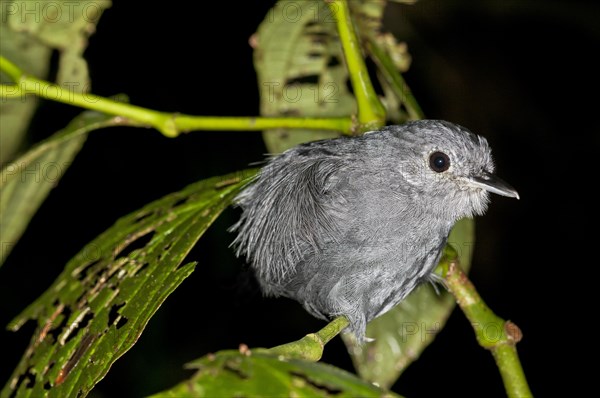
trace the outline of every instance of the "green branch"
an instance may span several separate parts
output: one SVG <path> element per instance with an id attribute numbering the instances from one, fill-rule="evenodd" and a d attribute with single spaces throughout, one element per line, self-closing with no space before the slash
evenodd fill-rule
<path id="1" fill-rule="evenodd" d="M 510 321 L 506 321 L 493 313 L 480 296 L 472 283 L 460 267 L 456 251 L 447 246 L 442 260 L 436 271 L 443 279 L 448 289 L 454 296 L 459 306 L 473 326 L 478 343 L 483 347 L 491 351 L 501 375 L 508 397 L 523 398 L 532 396 L 516 350 L 516 343 L 521 340 L 522 334 L 519 328 Z"/>
<path id="2" fill-rule="evenodd" d="M 126 118 L 130 125 L 155 128 L 167 137 L 177 137 L 180 133 L 198 130 L 221 130 L 254 131 L 277 128 L 294 128 L 328 130 L 351 134 L 355 129 L 354 123 L 351 117 L 324 118 L 306 117 L 236 117 L 196 116 L 174 113 L 161 112 L 113 100 L 92 94 L 72 92 L 52 83 L 26 75 L 19 68 L 4 57 L 0 56 L 0 71 L 4 72 L 15 81 L 15 85 L 0 85 L 0 99 L 7 99 L 23 98 L 28 95 L 35 95 L 43 98 L 108 114 Z"/>
<path id="3" fill-rule="evenodd" d="M 12 63 L 2 56 L 0 56 L 0 71 L 4 72 L 9 78 L 15 82 L 19 81 L 24 74 L 17 66 Z"/>
<path id="4" fill-rule="evenodd" d="M 330 10 L 336 21 L 338 31 L 346 61 L 352 86 L 355 94 L 358 110 L 358 114 L 359 130 L 364 131 L 372 130 L 381 127 L 385 124 L 385 119 L 386 115 L 385 110 L 374 89 L 362 54 L 360 42 L 354 27 L 347 1 L 345 0 L 329 0 L 328 3 Z"/>
<path id="5" fill-rule="evenodd" d="M 393 61 L 387 52 L 379 46 L 373 37 L 369 36 L 366 43 L 366 47 L 375 63 L 378 67 L 384 78 L 391 88 L 396 96 L 406 107 L 410 119 L 415 120 L 424 119 L 424 114 L 401 74 L 397 69 Z"/>
<path id="6" fill-rule="evenodd" d="M 336 318 L 322 329 L 315 333 L 308 334 L 301 339 L 296 341 L 274 347 L 266 350 L 268 353 L 290 357 L 303 359 L 316 362 L 321 358 L 325 345 L 347 327 L 349 323 L 346 317 L 341 316 Z"/>

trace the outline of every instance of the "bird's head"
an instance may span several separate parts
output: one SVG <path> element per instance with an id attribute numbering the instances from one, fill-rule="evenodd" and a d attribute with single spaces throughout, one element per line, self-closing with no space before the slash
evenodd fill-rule
<path id="1" fill-rule="evenodd" d="M 409 187 L 407 193 L 426 208 L 447 219 L 454 221 L 463 217 L 483 214 L 487 208 L 490 192 L 509 197 L 519 198 L 517 191 L 509 185 L 494 175 L 494 165 L 490 148 L 485 138 L 474 134 L 462 127 L 445 121 L 424 120 L 408 123 L 401 126 L 390 126 L 383 129 L 395 138 L 392 144 L 396 153 L 397 166 L 396 170 L 404 181 L 401 185 Z"/>

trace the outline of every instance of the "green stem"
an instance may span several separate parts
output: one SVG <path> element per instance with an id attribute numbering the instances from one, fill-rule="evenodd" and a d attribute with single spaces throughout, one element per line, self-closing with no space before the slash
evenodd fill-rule
<path id="1" fill-rule="evenodd" d="M 492 354 L 500 371 L 507 393 L 510 398 L 516 398 L 531 397 L 533 396 L 530 390 L 523 370 L 520 362 L 516 348 L 513 344 L 504 344 L 499 346 L 492 350 Z"/>
<path id="2" fill-rule="evenodd" d="M 298 358 L 317 362 L 322 356 L 323 350 L 325 345 L 347 327 L 349 323 L 346 317 L 341 316 L 336 318 L 318 332 L 309 334 L 299 340 L 267 349 L 265 352 L 278 355 L 282 355 L 286 357 Z"/>
<path id="3" fill-rule="evenodd" d="M 452 249 L 447 247 L 443 259 L 435 272 L 443 277 L 447 287 L 454 296 L 461 309 L 474 328 L 478 343 L 483 347 L 491 351 L 501 375 L 508 397 L 532 397 L 516 348 L 516 343 L 521 340 L 522 334 L 519 328 L 513 323 L 497 316 L 486 304 L 476 290 L 474 286 L 460 267 L 456 252 Z"/>
<path id="4" fill-rule="evenodd" d="M 33 94 L 42 98 L 101 112 L 112 115 L 120 116 L 136 122 L 140 125 L 146 125 L 155 127 L 165 135 L 171 137 L 176 136 L 177 132 L 172 124 L 172 117 L 168 114 L 117 101 L 92 94 L 84 93 L 79 93 L 67 90 L 55 84 L 39 79 L 24 75 L 22 75 L 15 86 L 2 86 L 0 93 L 5 93 L 10 90 L 14 91 L 6 97 L 24 96 Z"/>
<path id="5" fill-rule="evenodd" d="M 388 53 L 378 45 L 375 39 L 369 35 L 366 47 L 372 58 L 379 68 L 380 71 L 398 99 L 405 105 L 410 119 L 417 120 L 424 118 L 424 113 L 416 100 L 401 74 L 397 69 Z"/>
<path id="6" fill-rule="evenodd" d="M 15 80 L 15 85 L 0 85 L 0 99 L 23 98 L 29 94 L 35 95 L 47 99 L 126 118 L 131 125 L 154 127 L 167 137 L 177 137 L 180 133 L 198 130 L 221 130 L 254 131 L 276 128 L 291 128 L 314 129 L 338 131 L 347 134 L 351 134 L 355 128 L 351 117 L 324 118 L 304 117 L 237 117 L 195 116 L 182 114 L 161 112 L 117 101 L 91 94 L 71 92 L 55 84 L 28 76 L 4 57 L 0 56 L 0 69 Z"/>
<path id="7" fill-rule="evenodd" d="M 334 117 L 330 118 L 300 117 L 296 118 L 290 117 L 229 117 L 207 116 L 193 116 L 181 114 L 174 114 L 172 117 L 177 128 L 182 131 L 201 130 L 239 130 L 258 131 L 268 129 L 281 128 L 314 129 L 339 131 L 345 134 L 350 134 L 353 129 L 353 124 L 350 117 Z"/>
<path id="8" fill-rule="evenodd" d="M 348 5 L 347 0 L 329 0 L 327 2 L 332 14 L 336 19 L 337 27 L 346 61 L 352 86 L 356 97 L 358 112 L 359 130 L 364 131 L 372 130 L 384 126 L 386 114 L 385 110 L 375 91 L 368 73 L 366 65 L 364 61 L 359 39 L 355 30 Z"/>
<path id="9" fill-rule="evenodd" d="M 23 72 L 14 64 L 9 61 L 4 57 L 0 55 L 0 70 L 7 74 L 14 82 L 16 82 L 20 79 L 23 74 Z"/>

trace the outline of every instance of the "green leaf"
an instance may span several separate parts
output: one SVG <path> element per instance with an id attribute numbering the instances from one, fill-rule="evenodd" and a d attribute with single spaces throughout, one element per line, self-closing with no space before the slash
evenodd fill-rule
<path id="1" fill-rule="evenodd" d="M 0 234 L 2 238 L 0 250 L 0 267 L 13 247 L 19 239 L 33 216 L 51 190 L 60 180 L 87 138 L 87 134 L 93 130 L 119 124 L 119 118 L 109 116 L 95 112 L 88 111 L 80 114 L 64 129 L 56 133 L 49 138 L 39 143 L 14 161 L 6 165 L 0 172 Z"/>
<path id="2" fill-rule="evenodd" d="M 87 44 L 87 37 L 95 31 L 95 27 L 105 9 L 111 6 L 111 0 L 80 0 L 76 2 L 68 0 L 42 0 L 35 3 L 24 1 L 13 1 L 7 6 L 8 24 L 15 32 L 24 32 L 35 37 L 49 47 L 61 50 L 72 48 L 85 48 Z"/>
<path id="3" fill-rule="evenodd" d="M 335 21 L 326 4 L 321 2 L 307 1 L 281 0 L 271 9 L 253 37 L 254 50 L 254 64 L 257 72 L 260 95 L 260 111 L 262 116 L 286 116 L 341 117 L 357 113 L 355 101 L 346 84 L 348 75 L 341 47 L 337 35 Z M 298 144 L 319 139 L 335 138 L 340 135 L 332 131 L 275 129 L 264 131 L 263 137 L 268 150 L 274 154 L 280 153 Z"/>
<path id="4" fill-rule="evenodd" d="M 70 261 L 51 287 L 9 324 L 9 329 L 17 330 L 29 319 L 37 320 L 37 328 L 23 357 L 1 393 L 1 397 L 40 397 L 51 396 L 64 397 L 85 396 L 108 371 L 111 365 L 134 345 L 150 319 L 170 293 L 193 271 L 196 263 L 182 264 L 187 254 L 206 230 L 242 187 L 251 179 L 256 170 L 212 178 L 198 182 L 154 202 L 120 219 L 110 228 L 87 245 Z"/>
<path id="5" fill-rule="evenodd" d="M 11 14 L 8 21 L 10 27 L 15 31 L 31 35 L 40 42 L 51 48 L 59 50 L 60 54 L 56 83 L 69 90 L 80 93 L 89 91 L 90 85 L 87 62 L 83 59 L 83 53 L 87 47 L 89 37 L 94 31 L 103 11 L 111 6 L 111 0 L 81 0 L 76 2 L 68 0 L 56 1 L 47 0 L 28 5 L 23 2 L 14 2 L 17 6 L 16 12 Z"/>
<path id="6" fill-rule="evenodd" d="M 48 72 L 51 49 L 40 43 L 30 36 L 12 30 L 8 25 L 9 16 L 14 9 L 19 7 L 15 2 L 3 1 L 0 4 L 0 55 L 9 59 L 21 67 L 27 72 L 36 76 L 45 77 Z M 0 159 L 0 165 L 3 165 L 10 160 L 23 141 L 25 131 L 37 105 L 37 99 L 31 95 L 23 98 L 6 100 L 0 102 Z M 0 72 L 0 84 L 12 83 L 12 79 Z"/>
<path id="7" fill-rule="evenodd" d="M 0 54 L 15 63 L 27 73 L 43 79 L 48 73 L 51 54 L 53 49 L 59 50 L 60 57 L 56 83 L 71 91 L 82 92 L 89 91 L 90 86 L 87 65 L 82 55 L 88 43 L 88 37 L 95 31 L 95 27 L 104 9 L 110 7 L 110 0 L 86 0 L 74 2 L 69 0 L 55 1 L 2 1 L 0 5 Z M 34 96 L 30 95 L 22 98 L 5 100 L 0 103 L 0 132 L 0 165 L 6 164 L 20 147 L 24 139 L 24 134 L 32 117 L 38 101 Z M 13 83 L 7 76 L 0 74 L 0 84 Z"/>
<path id="8" fill-rule="evenodd" d="M 260 111 L 263 116 L 287 116 L 340 117 L 355 115 L 357 111 L 355 98 L 348 89 L 349 77 L 336 27 L 334 14 L 325 3 L 311 1 L 299 2 L 292 0 L 280 0 L 269 12 L 251 41 L 254 48 L 254 63 L 258 78 L 261 104 Z M 322 139 L 335 138 L 340 134 L 330 131 L 274 129 L 265 131 L 263 137 L 268 150 L 275 154 L 301 143 Z M 357 28 L 363 35 L 378 35 L 382 28 L 383 13 L 386 5 L 385 1 L 357 0 L 349 3 Z"/>
<path id="9" fill-rule="evenodd" d="M 188 380 L 170 389 L 152 396 L 154 398 L 162 398 L 175 397 L 179 398 L 224 397 L 365 397 L 400 397 L 393 393 L 385 391 L 371 384 L 358 379 L 355 375 L 326 364 L 292 359 L 256 352 L 242 354 L 236 351 L 222 351 L 215 354 L 210 354 L 188 365 L 189 368 L 198 369 L 197 373 Z"/>
<path id="10" fill-rule="evenodd" d="M 388 388 L 393 385 L 402 372 L 410 365 L 433 340 L 438 332 L 443 328 L 448 317 L 456 305 L 454 298 L 441 287 L 439 296 L 430 284 L 424 284 L 411 293 L 407 299 L 385 314 L 369 323 L 367 327 L 366 335 L 376 340 L 361 347 L 357 345 L 352 336 L 346 334 L 342 335 L 350 353 L 354 364 L 361 378 L 370 382 L 376 383 L 383 388 Z M 461 264 L 465 272 L 469 270 L 474 240 L 474 221 L 470 219 L 462 219 L 455 226 L 451 233 L 448 242 L 458 251 Z"/>
<path id="11" fill-rule="evenodd" d="M 34 113 L 38 101 L 32 94 L 0 102 L 0 164 L 2 168 L 0 187 L 0 266 L 4 261 L 26 228 L 29 222 L 50 191 L 58 182 L 82 146 L 89 131 L 114 124 L 116 119 L 87 113 L 77 118 L 66 128 L 33 148 L 14 161 L 14 154 L 21 145 L 28 125 Z M 89 91 L 90 85 L 87 64 L 82 55 L 87 45 L 87 38 L 93 32 L 103 10 L 111 5 L 109 0 L 75 2 L 66 0 L 29 2 L 21 1 L 3 1 L 0 8 L 0 54 L 20 66 L 25 73 L 44 78 L 48 72 L 51 50 L 58 49 L 60 54 L 56 83 L 70 91 L 81 92 Z M 0 75 L 1 84 L 14 83 L 6 76 Z"/>

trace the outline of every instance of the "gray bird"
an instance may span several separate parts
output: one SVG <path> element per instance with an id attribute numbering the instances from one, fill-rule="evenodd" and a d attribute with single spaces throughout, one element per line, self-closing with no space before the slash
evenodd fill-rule
<path id="1" fill-rule="evenodd" d="M 238 255 L 246 255 L 265 295 L 295 298 L 312 315 L 326 320 L 343 314 L 350 321 L 349 329 L 361 343 L 366 342 L 365 331 L 368 322 L 388 311 L 406 297 L 420 283 L 437 279 L 432 273 L 438 262 L 452 226 L 460 218 L 483 214 L 487 208 L 490 192 L 519 199 L 516 190 L 493 175 L 494 167 L 490 148 L 486 140 L 462 127 L 445 121 L 424 120 L 389 127 L 357 137 L 317 141 L 297 146 L 270 160 L 251 183 L 238 195 L 235 201 L 243 210 L 240 220 L 231 228 L 239 233 L 233 243 Z"/>

